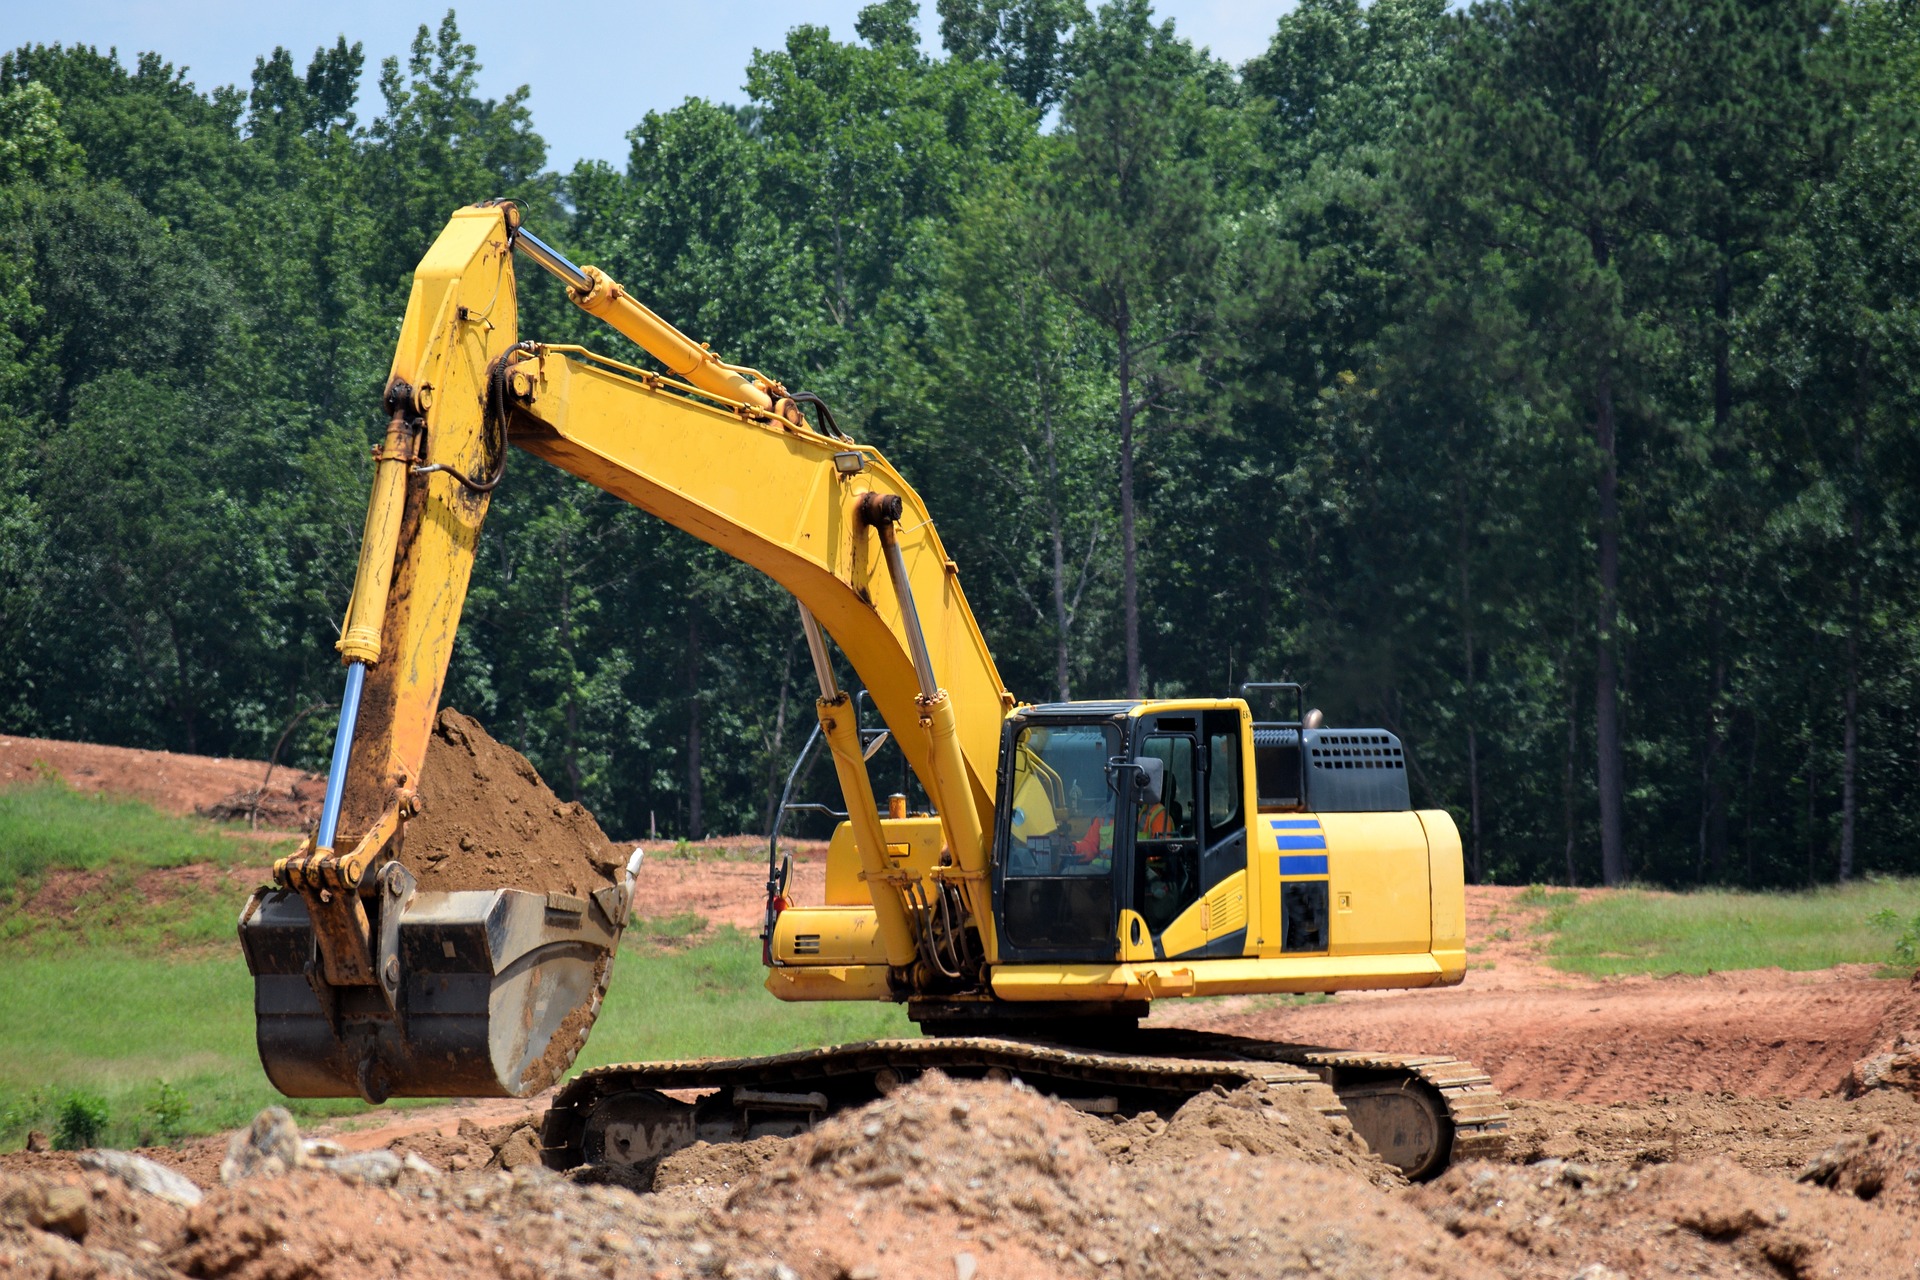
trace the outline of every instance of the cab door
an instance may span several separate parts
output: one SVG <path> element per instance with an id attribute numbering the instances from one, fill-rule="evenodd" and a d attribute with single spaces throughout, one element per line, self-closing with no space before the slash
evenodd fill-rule
<path id="1" fill-rule="evenodd" d="M 1136 796 L 1129 810 L 1132 845 L 1131 905 L 1151 937 L 1156 958 L 1204 954 L 1207 940 L 1200 904 L 1203 879 L 1201 840 L 1206 801 L 1198 716 L 1161 716 L 1138 731 L 1136 757 L 1158 759 L 1164 766 L 1159 792 Z"/>
<path id="2" fill-rule="evenodd" d="M 1249 906 L 1247 866 L 1248 828 L 1245 807 L 1245 780 L 1240 715 L 1237 710 L 1209 710 L 1203 715 L 1204 743 L 1203 769 L 1204 805 L 1201 862 L 1202 920 L 1208 956 L 1239 956 L 1247 953 Z"/>
<path id="3" fill-rule="evenodd" d="M 1039 719 L 1010 722 L 1003 741 L 999 795 L 1005 797 L 997 823 L 992 884 L 1000 961 L 1104 962 L 1120 958 L 1116 889 L 1122 858 L 1115 788 L 1109 782 L 1109 761 L 1120 754 L 1123 739 L 1120 727 L 1110 721 L 1077 723 Z"/>

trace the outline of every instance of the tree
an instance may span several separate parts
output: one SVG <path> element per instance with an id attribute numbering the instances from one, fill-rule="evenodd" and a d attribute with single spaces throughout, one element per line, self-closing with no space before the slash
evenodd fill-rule
<path id="1" fill-rule="evenodd" d="M 942 44 L 954 59 L 961 62 L 989 62 L 998 65 L 1002 84 L 1031 109 L 1044 114 L 1060 102 L 1068 79 L 1067 51 L 1075 28 L 1088 19 L 1087 9 L 1081 0 L 937 0 Z"/>
<path id="2" fill-rule="evenodd" d="M 1729 92 L 1728 50 L 1744 50 L 1757 35 L 1804 45 L 1811 9 L 1780 6 L 1756 18 L 1735 4 L 1698 5 L 1656 0 L 1627 4 L 1517 0 L 1475 9 L 1440 86 L 1431 135 L 1441 158 L 1425 192 L 1438 202 L 1443 188 L 1455 189 L 1482 242 L 1511 244 L 1524 268 L 1519 287 L 1535 291 L 1560 352 L 1560 373 L 1585 401 L 1592 462 L 1596 765 L 1603 879 L 1613 885 L 1627 877 L 1622 656 L 1631 628 L 1622 606 L 1622 431 L 1658 421 L 1673 291 L 1668 246 L 1695 234 L 1701 209 L 1714 203 L 1695 161 L 1736 121 L 1763 134 L 1767 85 Z"/>
<path id="3" fill-rule="evenodd" d="M 1103 8 L 1073 41 L 1075 79 L 1063 102 L 1060 134 L 1043 187 L 1040 263 L 1050 282 L 1104 332 L 1112 347 L 1118 453 L 1125 689 L 1130 698 L 1141 695 L 1139 559 L 1135 480 L 1137 434 L 1169 386 L 1182 346 L 1205 330 L 1221 241 L 1215 199 L 1212 146 L 1218 128 L 1203 76 L 1204 60 L 1166 24 L 1154 26 L 1145 0 L 1121 0 Z"/>

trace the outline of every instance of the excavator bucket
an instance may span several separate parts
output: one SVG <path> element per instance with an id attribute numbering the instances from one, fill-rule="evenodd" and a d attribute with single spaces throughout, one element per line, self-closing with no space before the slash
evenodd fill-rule
<path id="1" fill-rule="evenodd" d="M 254 978 L 257 1043 L 263 1065 L 274 1087 L 293 1097 L 362 1097 L 375 1103 L 396 1096 L 525 1096 L 551 1086 L 571 1064 L 597 1015 L 630 901 L 632 878 L 585 896 L 506 889 L 410 893 L 396 918 L 373 921 L 385 967 L 398 960 L 394 995 L 381 986 L 331 986 L 323 980 L 314 926 L 300 893 L 269 888 L 256 891 L 243 910 L 239 932 L 248 967 Z"/>

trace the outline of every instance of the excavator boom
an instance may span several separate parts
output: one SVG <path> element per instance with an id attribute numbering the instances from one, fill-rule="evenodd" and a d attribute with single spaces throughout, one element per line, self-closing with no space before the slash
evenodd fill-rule
<path id="1" fill-rule="evenodd" d="M 603 989 L 627 905 L 623 896 L 567 916 L 535 887 L 473 895 L 420 893 L 405 863 L 404 827 L 423 801 L 418 785 L 491 492 L 505 472 L 508 445 L 549 461 L 768 574 L 798 601 L 823 684 L 819 710 L 847 794 L 871 797 L 848 696 L 835 687 L 821 632 L 839 644 L 937 806 L 953 861 L 948 890 L 990 948 L 987 847 L 1002 718 L 1012 705 L 924 502 L 875 449 L 807 424 L 795 396 L 761 372 L 726 364 L 645 308 L 597 269 L 577 266 L 518 226 L 517 209 L 500 201 L 457 211 L 417 269 L 386 393 L 389 427 L 379 448 L 355 585 L 338 646 L 347 665 L 346 694 L 317 834 L 275 868 L 276 884 L 250 900 L 240 932 L 256 982 L 258 1041 L 270 1075 L 288 1093 L 312 1095 L 527 1093 L 546 1086 L 572 1055 L 549 1050 Z M 518 341 L 514 249 L 561 279 L 573 301 L 640 345 L 673 373 L 670 377 L 581 349 Z M 890 958 L 909 968 L 919 946 L 897 893 L 875 892 Z M 859 828 L 860 853 L 877 889 L 890 874 L 877 822 Z"/>

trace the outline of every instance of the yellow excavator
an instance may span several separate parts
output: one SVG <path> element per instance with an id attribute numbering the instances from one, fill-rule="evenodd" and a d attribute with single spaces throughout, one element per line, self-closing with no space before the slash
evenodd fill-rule
<path id="1" fill-rule="evenodd" d="M 394 359 L 355 585 L 338 647 L 347 666 L 339 725 L 319 827 L 245 906 L 239 934 L 254 982 L 258 1046 L 268 1077 L 289 1096 L 493 1096 L 537 1093 L 565 1073 L 597 1012 L 636 886 L 632 873 L 584 896 L 541 887 L 428 893 L 408 868 L 405 838 L 436 713 L 489 497 L 517 446 L 767 573 L 795 598 L 819 685 L 819 738 L 830 751 L 844 805 L 828 849 L 824 902 L 791 901 L 789 864 L 772 865 L 763 945 L 770 992 L 783 1000 L 903 1001 L 924 1035 L 748 1059 L 626 1064 L 583 1072 L 557 1092 L 543 1127 L 547 1163 L 641 1165 L 693 1140 L 793 1132 L 933 1068 L 958 1076 L 1017 1077 L 1096 1114 L 1162 1110 L 1218 1085 L 1306 1089 L 1412 1177 L 1501 1148 L 1508 1116 L 1488 1076 L 1453 1058 L 1323 1048 L 1140 1025 L 1155 999 L 1456 985 L 1466 970 L 1461 841 L 1447 812 L 1411 808 L 1402 745 L 1389 731 L 1325 727 L 1292 685 L 1246 686 L 1238 697 L 1023 704 L 1005 689 L 926 505 L 877 450 L 846 437 L 820 400 L 720 358 L 659 318 L 596 268 L 576 266 L 521 225 L 515 205 L 497 201 L 458 210 L 418 267 Z M 560 278 L 570 299 L 651 354 L 664 374 L 571 346 L 522 340 L 517 328 L 515 255 Z M 868 699 L 925 792 L 925 812 L 878 800 L 867 765 L 879 732 L 858 723 Z M 830 643 L 865 686 L 861 697 L 839 686 Z"/>

